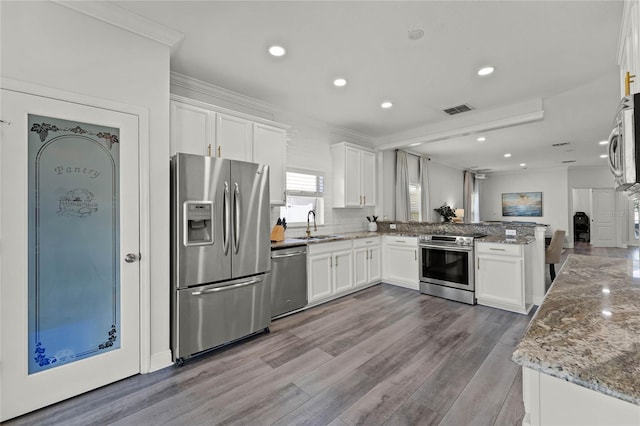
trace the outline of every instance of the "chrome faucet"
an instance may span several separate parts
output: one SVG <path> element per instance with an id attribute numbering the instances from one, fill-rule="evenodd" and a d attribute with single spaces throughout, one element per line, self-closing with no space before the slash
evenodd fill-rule
<path id="1" fill-rule="evenodd" d="M 316 219 L 316 215 L 314 210 L 310 210 L 308 213 L 307 219 L 306 238 L 310 238 L 311 236 L 310 223 L 310 215 L 313 215 L 314 231 L 317 231 Z"/>

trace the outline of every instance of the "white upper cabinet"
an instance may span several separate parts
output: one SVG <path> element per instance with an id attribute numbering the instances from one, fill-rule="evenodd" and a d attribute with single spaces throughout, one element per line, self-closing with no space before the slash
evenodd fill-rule
<path id="1" fill-rule="evenodd" d="M 363 147 L 342 142 L 331 146 L 333 167 L 334 189 L 334 203 L 333 207 L 354 207 L 375 206 L 376 182 L 376 159 L 373 151 Z"/>
<path id="2" fill-rule="evenodd" d="M 240 113 L 235 116 L 233 111 L 178 96 L 172 95 L 171 104 L 170 155 L 181 152 L 270 165 L 270 204 L 281 205 L 285 203 L 285 186 L 287 127 L 270 121 Z"/>
<path id="3" fill-rule="evenodd" d="M 210 110 L 172 100 L 170 103 L 170 155 L 180 152 L 201 155 L 208 155 L 210 150 L 212 155 L 215 147 L 215 123 L 216 113 Z"/>
<path id="4" fill-rule="evenodd" d="M 271 204 L 285 204 L 286 149 L 286 130 L 263 124 L 253 123 L 253 161 L 257 163 L 266 164 L 270 165 L 270 196 Z"/>
<path id="5" fill-rule="evenodd" d="M 625 96 L 625 81 L 627 72 L 635 76 L 635 82 L 631 84 L 630 89 L 631 94 L 640 92 L 640 1 L 624 1 L 621 33 L 620 38 L 618 63 L 620 67 L 621 79 L 621 94 Z"/>
<path id="6" fill-rule="evenodd" d="M 253 157 L 252 146 L 252 122 L 245 119 L 225 114 L 217 113 L 216 140 L 217 143 L 215 156 L 226 159 L 244 161 L 252 161 Z"/>

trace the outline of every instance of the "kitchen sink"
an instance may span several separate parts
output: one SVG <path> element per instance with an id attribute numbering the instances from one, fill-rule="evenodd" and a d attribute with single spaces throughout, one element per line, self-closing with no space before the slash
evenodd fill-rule
<path id="1" fill-rule="evenodd" d="M 338 235 L 315 235 L 317 236 L 312 236 L 304 238 L 305 239 L 309 241 L 314 241 L 331 239 L 335 239 L 342 238 L 342 236 Z"/>

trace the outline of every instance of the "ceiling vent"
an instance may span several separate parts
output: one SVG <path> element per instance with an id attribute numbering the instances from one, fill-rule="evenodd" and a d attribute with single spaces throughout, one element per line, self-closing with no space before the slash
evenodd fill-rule
<path id="1" fill-rule="evenodd" d="M 571 163 L 577 162 L 576 161 L 576 160 L 565 160 L 560 163 L 566 164 Z"/>
<path id="2" fill-rule="evenodd" d="M 473 110 L 473 108 L 467 104 L 464 104 L 456 106 L 450 108 L 444 109 L 444 112 L 448 114 L 449 115 L 454 115 L 466 112 Z"/>
<path id="3" fill-rule="evenodd" d="M 563 142 L 559 143 L 555 143 L 551 145 L 554 147 L 559 147 L 566 146 L 570 144 L 570 142 Z"/>

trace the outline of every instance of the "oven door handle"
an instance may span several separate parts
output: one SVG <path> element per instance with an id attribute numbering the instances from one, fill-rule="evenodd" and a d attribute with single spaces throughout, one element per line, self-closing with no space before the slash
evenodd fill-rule
<path id="1" fill-rule="evenodd" d="M 472 246 L 446 246 L 432 245 L 420 244 L 419 246 L 420 248 L 433 249 L 441 249 L 447 251 L 466 252 L 470 252 L 474 249 L 473 248 Z"/>

